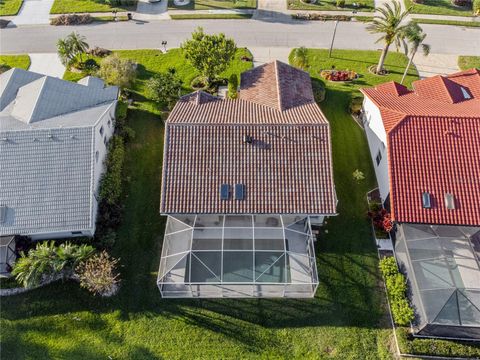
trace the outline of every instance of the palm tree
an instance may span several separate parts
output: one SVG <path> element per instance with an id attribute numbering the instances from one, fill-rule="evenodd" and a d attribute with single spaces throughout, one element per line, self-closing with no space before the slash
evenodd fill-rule
<path id="1" fill-rule="evenodd" d="M 65 39 L 59 39 L 57 42 L 57 52 L 60 59 L 62 63 L 66 67 L 70 65 L 75 55 L 70 43 Z"/>
<path id="2" fill-rule="evenodd" d="M 75 55 L 79 54 L 80 56 L 80 61 L 84 61 L 83 60 L 82 54 L 86 52 L 89 48 L 89 44 L 86 42 L 86 38 L 83 36 L 75 32 L 72 32 L 72 33 L 68 35 L 66 39 L 69 43 Z"/>
<path id="3" fill-rule="evenodd" d="M 293 65 L 301 69 L 305 70 L 308 66 L 308 50 L 303 45 L 302 47 L 296 48 L 293 53 Z"/>
<path id="4" fill-rule="evenodd" d="M 406 26 L 401 24 L 411 10 L 402 11 L 400 3 L 397 1 L 393 1 L 393 7 L 388 3 L 384 4 L 384 7 L 376 9 L 381 15 L 375 15 L 371 23 L 367 28 L 368 31 L 375 34 L 383 34 L 376 42 L 384 41 L 384 46 L 376 69 L 376 73 L 381 73 L 383 69 L 385 60 L 390 46 L 394 43 L 399 48 L 402 41 L 402 34 Z"/>
<path id="5" fill-rule="evenodd" d="M 424 56 L 428 56 L 430 49 L 430 45 L 422 43 L 428 35 L 422 31 L 424 30 L 418 25 L 419 24 L 411 21 L 405 29 L 403 34 L 404 38 L 404 46 L 406 54 L 409 53 L 410 55 L 408 63 L 401 80 L 401 84 L 402 84 L 413 61 L 415 55 L 420 46 L 422 48 L 422 52 Z"/>

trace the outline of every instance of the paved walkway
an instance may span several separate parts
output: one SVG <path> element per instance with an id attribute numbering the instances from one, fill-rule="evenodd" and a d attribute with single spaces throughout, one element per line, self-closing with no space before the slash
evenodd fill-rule
<path id="1" fill-rule="evenodd" d="M 17 16 L 13 17 L 12 24 L 15 25 L 22 25 L 45 24 L 50 24 L 49 16 L 50 10 L 53 4 L 54 0 L 24 0 L 21 8 Z"/>
<path id="2" fill-rule="evenodd" d="M 30 59 L 31 63 L 29 70 L 41 74 L 59 78 L 63 77 L 65 70 L 65 68 L 58 57 L 57 53 L 37 53 L 33 54 L 29 54 Z"/>
<path id="3" fill-rule="evenodd" d="M 421 78 L 428 77 L 436 75 L 443 75 L 459 71 L 458 64 L 458 55 L 436 54 L 431 53 L 427 56 L 423 56 L 423 54 L 419 53 L 414 57 L 414 63 L 418 71 Z"/>
<path id="4" fill-rule="evenodd" d="M 288 57 L 291 51 L 291 48 L 285 47 L 248 47 L 253 56 L 253 63 L 255 67 L 272 61 L 274 60 L 278 60 L 283 62 L 288 63 Z"/>

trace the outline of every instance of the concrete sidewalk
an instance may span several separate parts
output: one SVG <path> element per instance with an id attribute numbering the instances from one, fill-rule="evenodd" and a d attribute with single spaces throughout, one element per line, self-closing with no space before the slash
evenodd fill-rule
<path id="1" fill-rule="evenodd" d="M 28 70 L 41 74 L 59 78 L 63 78 L 65 72 L 65 68 L 61 61 L 56 53 L 36 53 L 34 54 L 29 54 L 31 64 Z"/>

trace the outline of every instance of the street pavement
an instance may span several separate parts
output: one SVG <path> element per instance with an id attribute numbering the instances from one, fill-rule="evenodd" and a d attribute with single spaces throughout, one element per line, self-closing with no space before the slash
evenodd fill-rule
<path id="1" fill-rule="evenodd" d="M 102 24 L 96 24 L 77 26 L 24 26 L 3 29 L 0 33 L 0 50 L 2 54 L 15 53 L 47 53 L 56 51 L 56 41 L 74 31 L 86 36 L 89 45 L 117 49 L 161 48 L 161 42 L 166 39 L 169 48 L 178 47 L 182 41 L 190 37 L 191 32 L 198 26 L 202 26 L 208 33 L 224 32 L 228 36 L 233 37 L 239 46 L 256 47 L 284 47 L 291 48 L 301 46 L 321 48 L 329 47 L 335 22 L 284 20 L 273 18 L 270 20 L 217 20 L 147 21 L 143 20 Z M 469 29 L 453 26 L 442 26 L 422 24 L 423 29 L 428 33 L 426 42 L 431 45 L 431 52 L 439 54 L 470 55 L 480 55 L 480 29 L 474 28 Z M 346 49 L 379 49 L 382 45 L 374 43 L 378 36 L 367 33 L 365 23 L 355 22 L 339 22 L 334 47 Z"/>

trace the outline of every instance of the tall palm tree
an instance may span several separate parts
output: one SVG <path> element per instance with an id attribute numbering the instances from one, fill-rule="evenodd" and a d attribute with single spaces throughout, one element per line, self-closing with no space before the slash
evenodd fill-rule
<path id="1" fill-rule="evenodd" d="M 82 54 L 86 52 L 89 48 L 89 44 L 86 42 L 86 38 L 83 36 L 75 32 L 72 32 L 72 33 L 68 35 L 66 39 L 70 44 L 72 49 L 76 56 L 78 53 L 80 56 L 80 61 L 83 61 L 83 57 Z"/>
<path id="2" fill-rule="evenodd" d="M 401 84 L 402 84 L 413 61 L 415 55 L 419 48 L 421 47 L 424 56 L 428 56 L 430 49 L 430 45 L 423 43 L 427 35 L 423 30 L 418 24 L 414 22 L 410 22 L 403 32 L 405 53 L 410 55 L 408 63 L 401 80 Z"/>
<path id="3" fill-rule="evenodd" d="M 384 41 L 384 47 L 375 72 L 380 74 L 383 69 L 385 60 L 390 46 L 395 43 L 396 47 L 399 48 L 402 42 L 402 34 L 406 26 L 407 25 L 402 25 L 402 22 L 410 12 L 410 8 L 403 12 L 400 3 L 397 1 L 393 1 L 393 8 L 389 3 L 385 3 L 383 7 L 375 9 L 381 14 L 373 16 L 375 17 L 367 28 L 368 31 L 375 34 L 383 34 L 376 42 Z"/>

